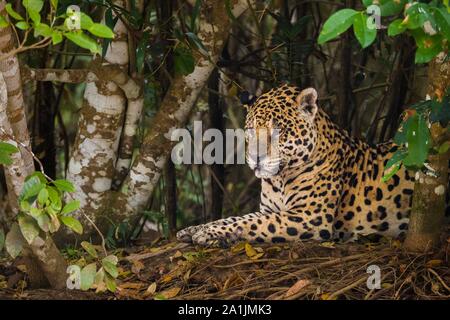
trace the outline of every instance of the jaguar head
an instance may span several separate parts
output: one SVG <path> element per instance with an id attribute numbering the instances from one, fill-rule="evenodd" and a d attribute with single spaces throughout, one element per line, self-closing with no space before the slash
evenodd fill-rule
<path id="1" fill-rule="evenodd" d="M 314 121 L 318 111 L 317 100 L 317 92 L 313 87 L 302 90 L 287 85 L 283 85 L 263 94 L 250 103 L 244 105 L 247 110 L 245 129 L 246 129 L 246 159 L 249 166 L 258 178 L 267 178 L 279 174 L 283 169 L 301 165 L 307 162 L 315 148 L 317 140 L 317 129 Z"/>

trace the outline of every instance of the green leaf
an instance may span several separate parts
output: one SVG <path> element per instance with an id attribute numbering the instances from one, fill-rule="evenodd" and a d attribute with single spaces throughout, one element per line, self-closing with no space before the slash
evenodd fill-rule
<path id="1" fill-rule="evenodd" d="M 96 263 L 92 263 L 87 265 L 81 270 L 80 277 L 80 289 L 84 291 L 85 291 L 89 290 L 92 286 L 94 282 L 95 276 L 97 271 L 96 268 Z"/>
<path id="2" fill-rule="evenodd" d="M 178 74 L 183 75 L 187 75 L 193 72 L 195 67 L 195 60 L 190 49 L 187 48 L 182 46 L 178 46 L 174 51 L 174 63 L 175 73 Z"/>
<path id="3" fill-rule="evenodd" d="M 25 182 L 21 193 L 19 197 L 19 201 L 26 200 L 37 195 L 41 190 L 41 189 L 45 187 L 45 184 L 41 183 L 40 179 L 38 177 L 34 176 L 29 179 Z"/>
<path id="4" fill-rule="evenodd" d="M 0 164 L 7 165 L 9 165 L 13 163 L 13 161 L 9 154 L 8 154 L 1 152 L 0 153 Z"/>
<path id="5" fill-rule="evenodd" d="M 437 25 L 439 29 L 442 33 L 447 39 L 448 40 L 450 40 L 450 15 L 445 9 L 441 8 L 433 8 L 434 15 L 436 22 Z"/>
<path id="6" fill-rule="evenodd" d="M 33 218 L 27 215 L 21 214 L 18 217 L 18 222 L 23 236 L 28 243 L 29 244 L 31 244 L 38 235 L 39 235 L 40 229 Z"/>
<path id="7" fill-rule="evenodd" d="M 27 212 L 31 209 L 31 204 L 26 200 L 22 200 L 24 201 L 20 201 L 20 207 L 22 211 Z"/>
<path id="8" fill-rule="evenodd" d="M 363 4 L 367 7 L 373 4 L 377 5 L 380 9 L 380 13 L 382 17 L 396 15 L 402 12 L 402 11 L 404 7 L 407 2 L 407 0 L 376 0 L 378 1 L 370 0 L 362 0 Z"/>
<path id="9" fill-rule="evenodd" d="M 46 188 L 42 188 L 39 193 L 38 196 L 38 203 L 42 205 L 45 205 L 46 201 L 48 200 L 49 196 L 48 190 Z"/>
<path id="10" fill-rule="evenodd" d="M 60 210 L 62 206 L 61 200 L 61 196 L 59 192 L 55 187 L 51 186 L 47 186 L 46 190 L 47 189 L 50 201 L 53 206 L 55 206 L 55 208 L 59 207 Z"/>
<path id="11" fill-rule="evenodd" d="M 102 260 L 102 265 L 106 272 L 114 278 L 117 278 L 118 274 L 118 271 L 116 266 L 110 262 L 105 260 Z"/>
<path id="12" fill-rule="evenodd" d="M 11 154 L 14 153 L 19 152 L 19 149 L 15 146 L 9 143 L 4 142 L 0 142 L 0 151 Z"/>
<path id="13" fill-rule="evenodd" d="M 104 278 L 106 286 L 109 291 L 113 293 L 116 291 L 116 284 L 115 279 L 110 276 L 110 275 L 106 273 Z"/>
<path id="14" fill-rule="evenodd" d="M 82 234 L 83 232 L 83 228 L 80 222 L 76 219 L 70 216 L 60 216 L 60 218 L 61 222 L 75 232 L 79 234 Z"/>
<path id="15" fill-rule="evenodd" d="M 355 15 L 359 12 L 352 9 L 343 9 L 336 12 L 328 18 L 324 24 L 320 34 L 318 38 L 318 43 L 322 44 L 330 40 L 335 38 L 339 35 L 346 31 L 353 23 Z"/>
<path id="16" fill-rule="evenodd" d="M 5 17 L 1 16 L 0 17 L 0 28 L 4 28 L 8 26 L 9 26 L 9 22 L 8 21 Z"/>
<path id="17" fill-rule="evenodd" d="M 75 192 L 75 188 L 73 184 L 69 181 L 64 179 L 57 179 L 52 182 L 57 188 L 59 190 L 62 192 Z"/>
<path id="18" fill-rule="evenodd" d="M 98 37 L 104 38 L 108 38 L 110 39 L 114 38 L 114 33 L 110 28 L 105 25 L 97 23 L 94 23 L 88 30 L 89 32 Z"/>
<path id="19" fill-rule="evenodd" d="M 80 207 L 80 201 L 78 200 L 74 200 L 72 201 L 67 203 L 64 207 L 61 212 L 62 215 L 65 215 L 72 212 L 76 210 Z"/>
<path id="20" fill-rule="evenodd" d="M 412 30 L 422 28 L 427 21 L 429 21 L 434 29 L 436 29 L 436 23 L 434 17 L 430 12 L 428 4 L 424 3 L 413 3 L 405 12 L 405 19 L 403 23 L 407 28 Z"/>
<path id="21" fill-rule="evenodd" d="M 25 8 L 27 11 L 32 10 L 38 13 L 42 10 L 44 2 L 42 1 L 44 0 L 23 0 L 22 3 Z"/>
<path id="22" fill-rule="evenodd" d="M 374 29 L 370 29 L 367 25 L 368 17 L 364 12 L 360 12 L 360 13 L 354 16 L 354 20 L 353 25 L 354 33 L 357 39 L 363 48 L 365 48 L 372 44 L 376 37 L 377 31 L 374 27 Z"/>
<path id="23" fill-rule="evenodd" d="M 416 51 L 415 62 L 418 63 L 425 63 L 430 61 L 438 54 L 443 50 L 442 45 L 442 35 L 438 34 L 431 36 L 427 34 L 421 29 L 411 30 L 411 33 L 415 40 L 416 44 L 418 48 Z"/>
<path id="24" fill-rule="evenodd" d="M 426 119 L 422 116 L 416 113 L 411 118 L 411 122 L 406 133 L 408 145 L 408 153 L 407 157 L 403 159 L 404 166 L 412 167 L 416 167 L 420 168 L 428 157 L 428 153 L 430 146 L 430 133 L 428 128 Z"/>
<path id="25" fill-rule="evenodd" d="M 401 166 L 402 162 L 402 161 L 407 155 L 407 150 L 402 149 L 398 149 L 391 157 L 386 164 L 385 168 L 384 169 L 384 174 L 381 180 L 384 182 L 388 181 L 391 177 L 397 173 Z"/>
<path id="26" fill-rule="evenodd" d="M 29 11 L 28 9 L 28 14 L 33 22 L 34 22 L 35 27 L 36 26 L 40 24 L 41 20 L 40 14 L 36 11 L 30 9 Z"/>
<path id="27" fill-rule="evenodd" d="M 206 48 L 200 39 L 197 35 L 191 32 L 187 32 L 186 35 L 193 43 L 197 48 L 200 52 L 202 54 L 206 56 L 208 55 L 208 52 Z"/>
<path id="28" fill-rule="evenodd" d="M 98 258 L 97 250 L 96 250 L 92 244 L 86 241 L 82 241 L 84 242 L 81 242 L 81 245 L 85 250 L 88 254 L 94 258 Z"/>
<path id="29" fill-rule="evenodd" d="M 103 268 L 101 267 L 97 272 L 95 277 L 94 280 L 94 285 L 98 288 L 103 283 L 104 283 L 105 276 L 105 272 Z"/>
<path id="30" fill-rule="evenodd" d="M 26 21 L 20 21 L 16 23 L 15 26 L 20 29 L 22 30 L 26 30 L 29 29 L 30 26 L 29 25 Z"/>
<path id="31" fill-rule="evenodd" d="M 27 181 L 33 177 L 37 177 L 41 183 L 45 184 L 47 183 L 47 179 L 43 173 L 39 171 L 38 171 L 33 172 L 33 173 L 26 177 L 25 181 Z"/>
<path id="32" fill-rule="evenodd" d="M 118 257 L 114 255 L 109 255 L 104 258 L 103 257 L 103 261 L 107 261 L 114 265 L 117 265 L 118 261 Z"/>
<path id="33" fill-rule="evenodd" d="M 85 13 L 81 12 L 80 15 L 80 27 L 85 30 L 89 30 L 89 29 L 94 23 L 92 19 L 87 15 Z"/>
<path id="34" fill-rule="evenodd" d="M 12 6 L 9 2 L 5 7 L 6 10 L 9 15 L 10 16 L 15 19 L 20 21 L 24 20 L 24 18 L 12 8 Z"/>
<path id="35" fill-rule="evenodd" d="M 388 30 L 388 35 L 391 36 L 395 36 L 402 33 L 407 29 L 405 25 L 403 24 L 401 19 L 396 19 L 389 25 Z"/>
<path id="36" fill-rule="evenodd" d="M 407 151 L 402 149 L 398 149 L 391 157 L 386 164 L 385 169 L 386 170 L 393 166 L 395 164 L 403 160 L 407 155 Z"/>
<path id="37" fill-rule="evenodd" d="M 400 161 L 396 163 L 388 170 L 386 170 L 385 169 L 384 174 L 381 180 L 382 182 L 386 182 L 393 176 L 397 173 L 401 166 L 402 162 Z"/>
<path id="38" fill-rule="evenodd" d="M 0 142 L 0 164 L 9 165 L 13 162 L 10 156 L 10 155 L 14 153 L 19 152 L 19 149 L 15 146 L 9 143 L 4 142 Z"/>
<path id="39" fill-rule="evenodd" d="M 447 152 L 450 148 L 450 142 L 448 141 L 447 141 L 443 143 L 439 146 L 438 150 L 438 154 L 443 154 Z M 1 252 L 1 248 L 0 250 Z"/>
<path id="40" fill-rule="evenodd" d="M 98 45 L 95 40 L 94 40 L 87 35 L 79 31 L 75 32 L 75 31 L 71 32 L 68 32 L 64 33 L 64 36 L 77 45 L 83 48 L 90 50 L 90 52 L 95 54 L 100 53 L 100 50 Z"/>
<path id="41" fill-rule="evenodd" d="M 59 43 L 63 40 L 63 36 L 61 32 L 53 30 L 52 33 L 51 38 L 52 36 L 52 44 L 55 45 Z"/>
<path id="42" fill-rule="evenodd" d="M 41 208 L 34 207 L 30 207 L 28 211 L 27 209 L 27 213 L 32 217 L 36 219 L 36 218 L 42 214 L 43 214 L 43 209 Z"/>
<path id="43" fill-rule="evenodd" d="M 51 0 L 51 4 L 54 9 L 56 9 L 58 6 L 58 0 Z"/>
<path id="44" fill-rule="evenodd" d="M 12 258 L 16 258 L 21 252 L 25 243 L 25 240 L 21 232 L 18 224 L 14 223 L 11 227 L 10 231 L 8 232 L 6 236 L 5 243 L 6 250 L 8 253 Z"/>
<path id="45" fill-rule="evenodd" d="M 197 17 L 198 17 L 200 11 L 200 7 L 202 0 L 196 0 L 195 3 L 194 7 L 192 11 L 191 19 L 190 24 L 190 30 L 193 31 L 194 31 Z"/>
<path id="46" fill-rule="evenodd" d="M 49 232 L 50 230 L 50 224 L 51 222 L 49 217 L 45 212 L 41 211 L 41 214 L 35 217 L 35 219 L 37 222 L 40 228 L 45 232 Z"/>
<path id="47" fill-rule="evenodd" d="M 418 47 L 415 54 L 415 63 L 417 64 L 424 63 L 428 63 L 442 51 L 442 47 L 440 43 L 440 42 L 436 43 L 427 48 L 425 47 Z"/>
<path id="48" fill-rule="evenodd" d="M 44 23 L 40 23 L 34 27 L 34 36 L 36 37 L 38 36 L 51 37 L 53 33 L 53 31 L 50 27 L 50 26 Z"/>

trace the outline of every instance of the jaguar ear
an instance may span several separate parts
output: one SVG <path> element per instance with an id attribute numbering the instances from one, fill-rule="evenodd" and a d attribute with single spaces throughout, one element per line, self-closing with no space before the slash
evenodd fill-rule
<path id="1" fill-rule="evenodd" d="M 307 88 L 303 90 L 302 90 L 296 99 L 296 102 L 300 109 L 300 110 L 304 110 L 311 118 L 314 118 L 316 114 L 318 109 L 317 102 L 317 98 L 318 96 L 317 91 L 313 88 Z"/>
<path id="2" fill-rule="evenodd" d="M 255 102 L 256 98 L 257 97 L 252 95 L 247 91 L 243 91 L 239 93 L 239 97 L 242 104 L 245 109 L 248 110 L 253 103 Z"/>

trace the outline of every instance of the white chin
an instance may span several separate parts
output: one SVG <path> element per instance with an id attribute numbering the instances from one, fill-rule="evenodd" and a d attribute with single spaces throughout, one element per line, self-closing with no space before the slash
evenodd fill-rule
<path id="1" fill-rule="evenodd" d="M 254 172 L 256 177 L 259 178 L 268 178 L 273 176 L 277 174 L 278 173 L 274 171 L 270 171 L 262 169 L 256 169 Z"/>

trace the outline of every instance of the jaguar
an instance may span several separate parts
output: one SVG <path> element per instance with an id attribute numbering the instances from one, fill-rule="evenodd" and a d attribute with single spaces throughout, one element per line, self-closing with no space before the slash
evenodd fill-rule
<path id="1" fill-rule="evenodd" d="M 390 237 L 399 237 L 407 231 L 413 195 L 414 177 L 403 166 L 386 182 L 381 181 L 386 164 L 398 147 L 392 142 L 370 145 L 362 140 L 351 136 L 347 131 L 338 127 L 318 105 L 318 94 L 314 88 L 301 89 L 288 85 L 283 85 L 267 92 L 245 105 L 247 112 L 245 128 L 259 139 L 264 136 L 270 141 L 271 132 L 277 129 L 278 135 L 275 147 L 267 148 L 265 153 L 252 152 L 248 146 L 246 150 L 247 163 L 261 181 L 260 211 L 241 216 L 231 217 L 183 229 L 177 233 L 178 240 L 201 245 L 224 245 L 243 240 L 251 242 L 281 242 L 312 239 L 326 241 L 353 241 L 362 236 L 373 234 Z"/>

